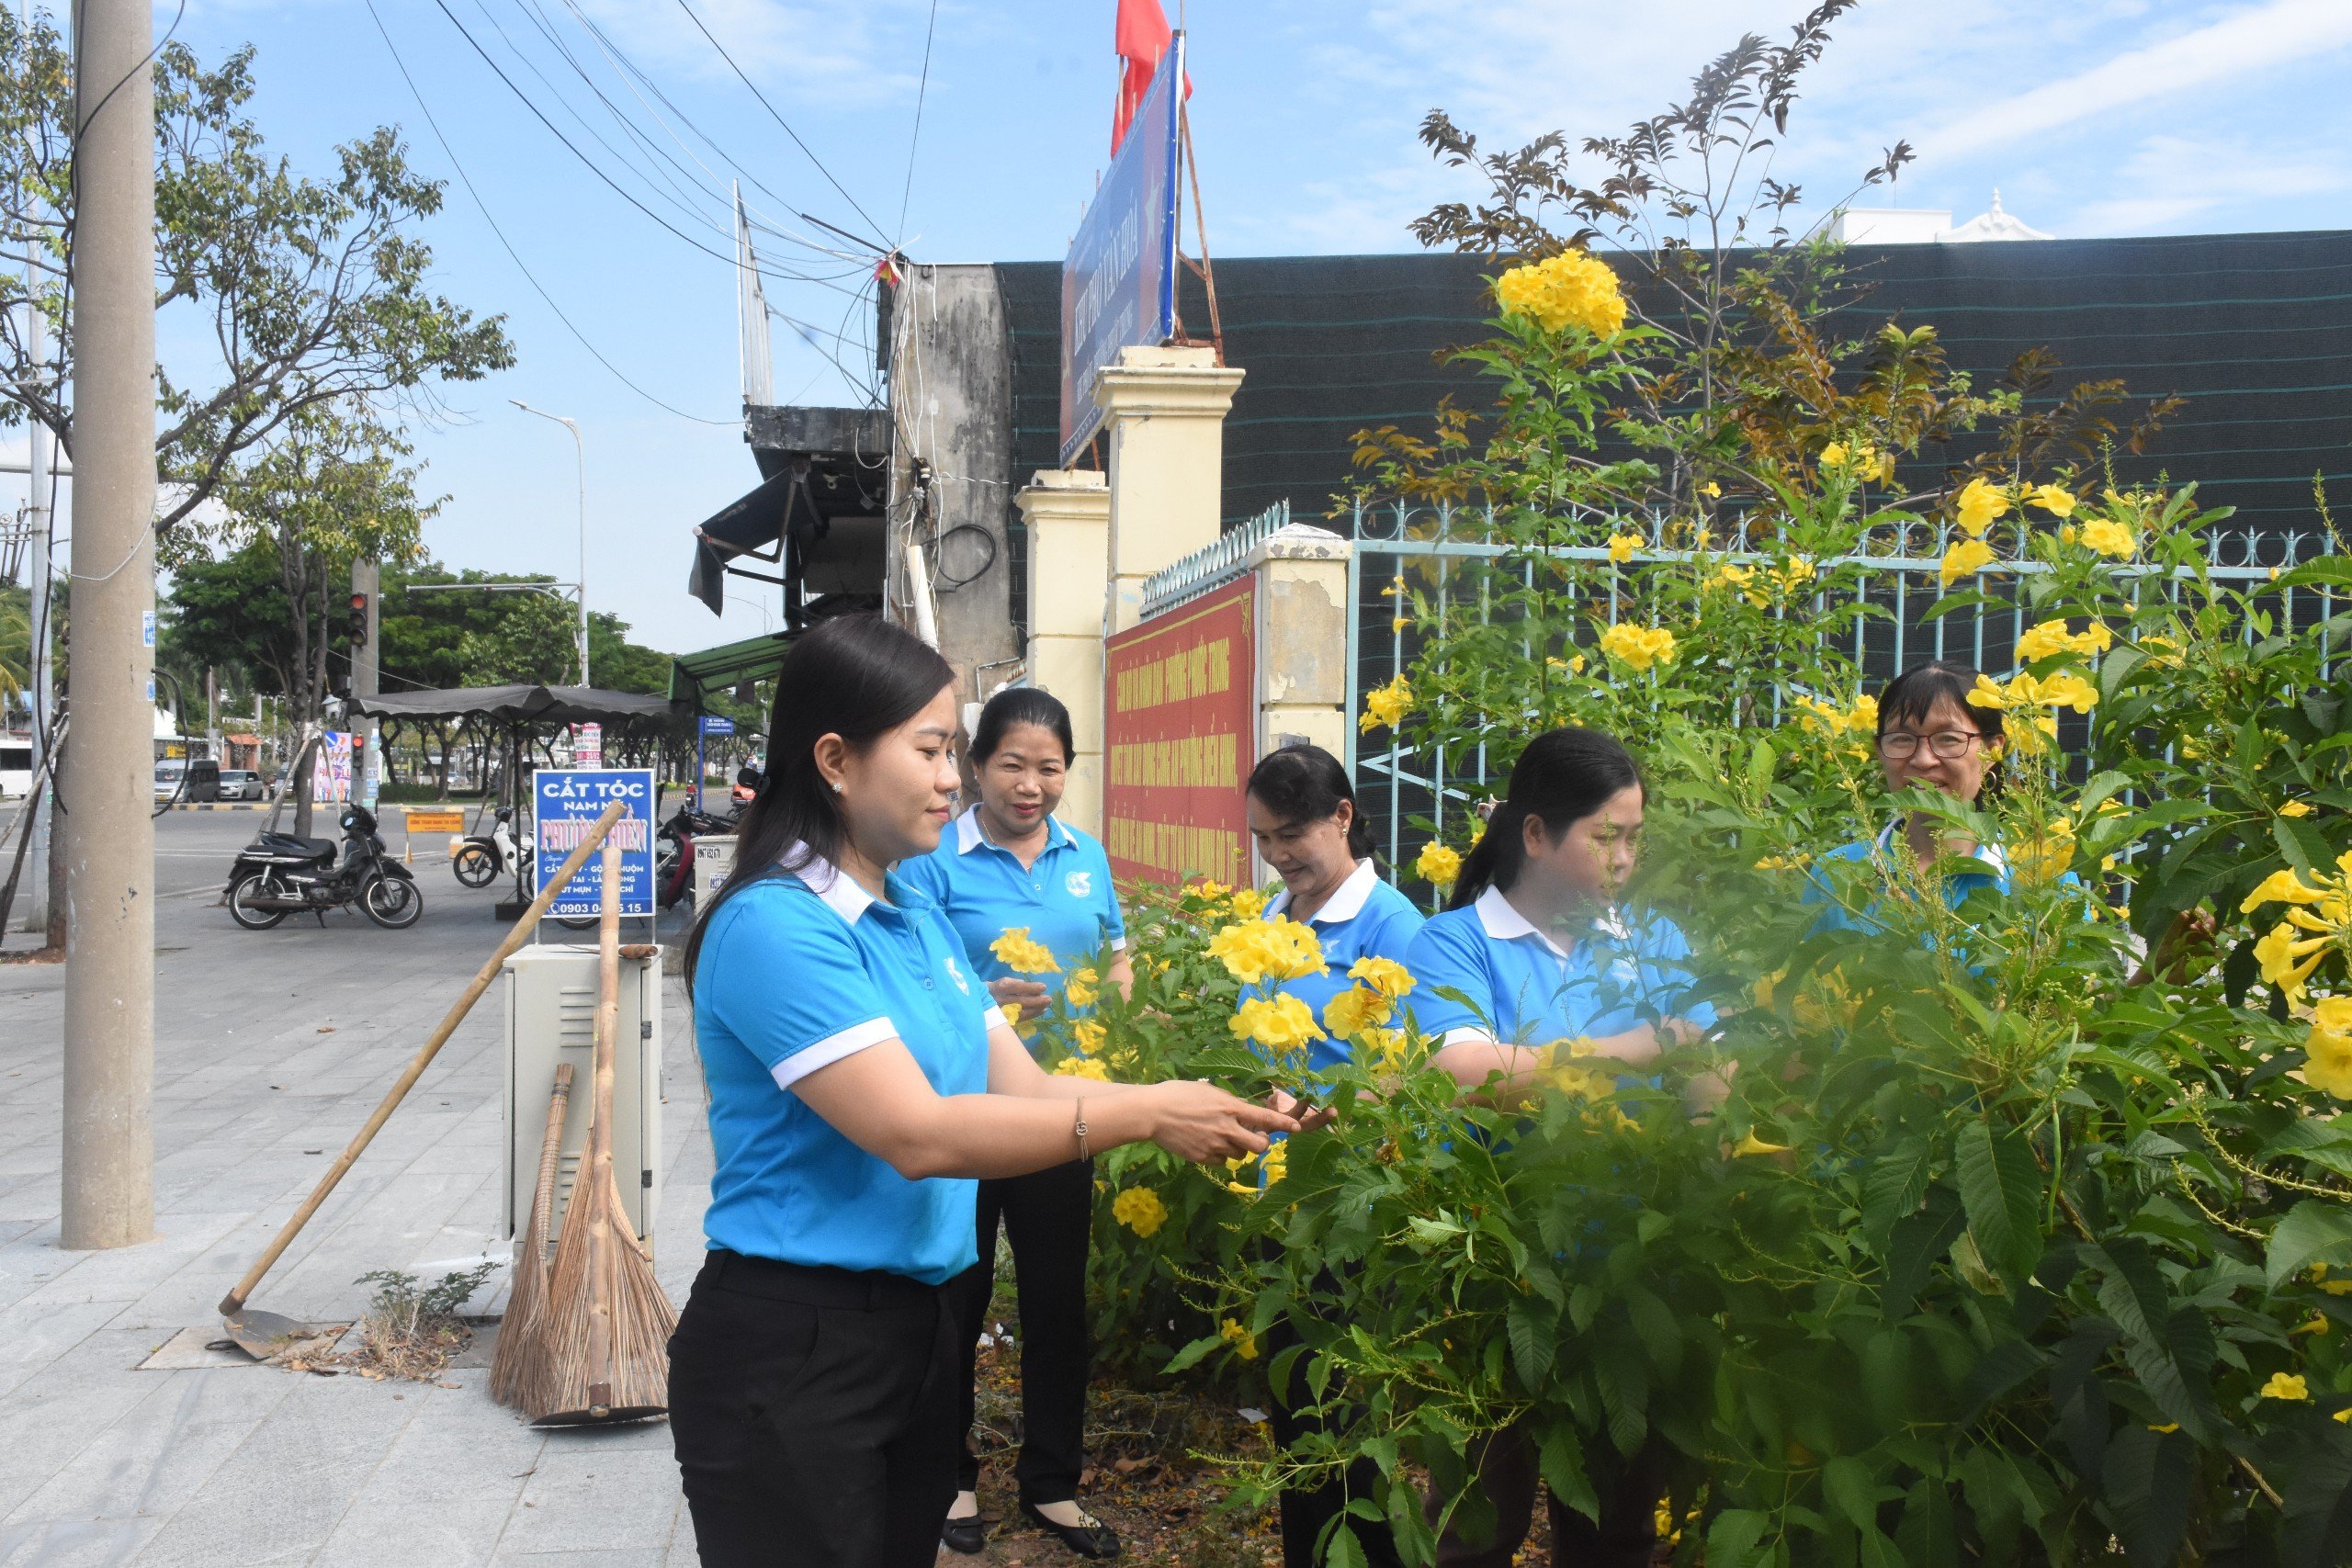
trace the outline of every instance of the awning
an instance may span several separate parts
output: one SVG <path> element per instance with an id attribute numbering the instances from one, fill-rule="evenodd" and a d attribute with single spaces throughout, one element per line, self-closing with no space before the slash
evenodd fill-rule
<path id="1" fill-rule="evenodd" d="M 787 631 L 769 634 L 674 658 L 673 664 L 669 700 L 700 708 L 707 693 L 726 691 L 744 682 L 775 678 L 797 632 Z"/>
<path id="2" fill-rule="evenodd" d="M 586 687 L 518 684 L 469 688 L 409 691 L 348 699 L 348 709 L 355 714 L 384 718 L 436 719 L 486 718 L 507 723 L 558 725 L 667 720 L 678 715 L 665 697 Z"/>
<path id="3" fill-rule="evenodd" d="M 781 553 L 760 555 L 785 536 L 794 502 L 805 485 L 805 472 L 789 466 L 695 527 L 695 548 L 688 590 L 716 615 L 724 611 L 726 562 L 744 554 L 782 566 Z M 774 575 L 752 573 L 771 581 L 782 581 L 781 571 Z"/>

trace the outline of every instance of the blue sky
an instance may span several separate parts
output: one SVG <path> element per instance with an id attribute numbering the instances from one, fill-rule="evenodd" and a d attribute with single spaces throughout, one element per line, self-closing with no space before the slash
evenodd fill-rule
<path id="1" fill-rule="evenodd" d="M 449 418 L 414 432 L 429 490 L 451 498 L 426 540 L 451 565 L 572 574 L 576 560 L 572 445 L 564 431 L 511 408 L 510 397 L 578 419 L 586 437 L 590 602 L 631 622 L 642 641 L 683 651 L 773 625 L 774 593 L 715 618 L 684 593 L 691 525 L 756 480 L 733 418 L 739 399 L 734 268 L 663 231 L 566 151 L 476 54 L 435 0 L 375 0 L 425 101 L 508 241 L 594 346 L 650 393 L 715 425 L 663 412 L 603 368 L 527 283 L 461 185 L 359 0 L 189 0 L 178 34 L 209 60 L 248 39 L 258 47 L 256 117 L 275 147 L 309 172 L 328 171 L 333 145 L 388 122 L 404 129 L 416 164 L 450 180 L 447 209 L 425 228 L 444 290 L 480 310 L 507 314 L 521 362 L 493 380 L 454 389 Z M 724 181 L 747 175 L 747 197 L 774 224 L 824 239 L 798 213 L 897 240 L 919 261 L 1025 260 L 1060 255 L 1106 152 L 1114 74 L 1109 0 L 693 0 L 696 11 L 822 167 L 741 85 L 675 0 L 447 0 L 447 8 L 585 152 L 679 227 L 724 253 Z M 2008 211 L 2060 237 L 2352 227 L 2352 111 L 2342 85 L 2352 53 L 2352 0 L 1865 0 L 1810 78 L 1774 170 L 1825 206 L 1898 138 L 1919 150 L 1893 201 L 1974 216 L 1998 186 Z M 1213 254 L 1343 254 L 1411 249 L 1407 220 L 1472 185 L 1427 159 L 1413 131 L 1436 106 L 1496 146 L 1545 130 L 1611 134 L 1668 101 L 1706 59 L 1748 30 L 1779 34 L 1807 7 L 1792 0 L 1189 0 L 1194 124 Z M 769 284 L 771 303 L 844 359 L 871 355 L 823 335 L 871 336 L 860 265 L 763 239 L 763 262 L 838 277 Z M 783 401 L 856 401 L 836 368 L 781 322 L 775 328 L 776 391 Z M 550 31 L 678 166 L 631 142 L 538 29 Z M 662 182 L 628 171 L 582 124 Z M 689 118 L 725 155 L 675 122 Z M 649 103 L 687 145 L 669 142 Z"/>

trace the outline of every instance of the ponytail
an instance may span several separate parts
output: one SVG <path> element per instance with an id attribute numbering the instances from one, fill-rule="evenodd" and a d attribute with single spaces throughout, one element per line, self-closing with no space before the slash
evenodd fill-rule
<path id="1" fill-rule="evenodd" d="M 1489 886 L 1507 893 L 1517 882 L 1526 862 L 1525 824 L 1531 817 L 1539 821 L 1546 837 L 1556 840 L 1580 820 L 1600 810 L 1617 793 L 1643 784 L 1636 762 L 1620 741 L 1599 731 L 1565 728 L 1536 737 L 1514 764 L 1505 797 L 1495 808 L 1481 837 L 1465 856 L 1447 908 L 1461 908 L 1474 903 Z"/>

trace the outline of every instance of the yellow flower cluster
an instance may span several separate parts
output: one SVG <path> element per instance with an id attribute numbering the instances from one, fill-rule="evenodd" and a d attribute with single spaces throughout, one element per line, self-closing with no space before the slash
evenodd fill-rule
<path id="1" fill-rule="evenodd" d="M 1104 1082 L 1112 1081 L 1108 1068 L 1102 1062 L 1091 1056 L 1083 1055 L 1073 1055 L 1064 1058 L 1055 1066 L 1053 1071 L 1056 1075 L 1080 1077 Z"/>
<path id="2" fill-rule="evenodd" d="M 1227 1317 L 1222 1321 L 1219 1331 L 1219 1338 L 1234 1346 L 1236 1354 L 1245 1360 L 1254 1359 L 1260 1352 L 1253 1335 L 1236 1319 Z"/>
<path id="3" fill-rule="evenodd" d="M 1169 1212 L 1155 1191 L 1147 1187 L 1133 1187 L 1122 1190 L 1113 1201 L 1112 1211 L 1114 1220 L 1134 1231 L 1139 1237 L 1148 1238 L 1164 1224 Z"/>
<path id="4" fill-rule="evenodd" d="M 1422 847 L 1416 860 L 1415 872 L 1424 880 L 1438 887 L 1451 886 L 1458 878 L 1463 856 L 1448 845 L 1433 841 Z"/>
<path id="5" fill-rule="evenodd" d="M 1614 563 L 1623 564 L 1631 560 L 1641 542 L 1635 536 L 1625 534 L 1611 534 L 1607 540 L 1608 558 Z"/>
<path id="6" fill-rule="evenodd" d="M 2024 499 L 2029 502 L 2061 518 L 2069 517 L 2076 507 L 2076 500 L 2073 493 L 2063 487 L 2053 483 L 2043 483 L 2027 493 Z"/>
<path id="7" fill-rule="evenodd" d="M 1675 634 L 1664 627 L 1642 627 L 1621 622 L 1607 628 L 1598 640 L 1601 652 L 1636 673 L 1647 672 L 1654 665 L 1672 664 L 1678 656 Z"/>
<path id="8" fill-rule="evenodd" d="M 1328 1038 L 1303 1000 L 1287 992 L 1270 998 L 1244 998 L 1228 1025 L 1237 1037 L 1279 1053 L 1303 1049 L 1311 1040 Z"/>
<path id="9" fill-rule="evenodd" d="M 1414 988 L 1416 979 L 1399 964 L 1385 958 L 1368 957 L 1359 960 L 1350 970 L 1350 976 L 1361 983 L 1332 998 L 1325 1006 L 1322 1021 L 1335 1038 L 1351 1039 L 1369 1033 L 1390 1021 L 1396 1000 Z"/>
<path id="10" fill-rule="evenodd" d="M 1850 450 L 1841 443 L 1833 441 L 1823 448 L 1819 455 L 1819 464 L 1825 469 L 1837 469 L 1861 478 L 1876 478 L 1880 483 L 1891 483 L 1894 478 L 1895 458 L 1892 452 L 1881 452 L 1866 443 L 1859 443 Z"/>
<path id="11" fill-rule="evenodd" d="M 2281 987 L 2291 1001 L 2301 1000 L 2306 981 L 2331 947 L 2341 943 L 2352 928 L 2352 851 L 2337 857 L 2335 877 L 2322 876 L 2317 887 L 2306 883 L 2291 869 L 2276 870 L 2243 899 L 2239 912 L 2247 915 L 2267 903 L 2288 904 L 2286 917 L 2255 944 L 2254 953 L 2265 983 Z M 2297 930 L 2310 934 L 2298 938 Z"/>
<path id="12" fill-rule="evenodd" d="M 1992 565 L 1996 558 L 1990 547 L 1980 539 L 1971 538 L 1951 545 L 1939 562 L 1939 574 L 1942 584 L 1948 588 L 1960 578 L 1974 574 Z"/>
<path id="13" fill-rule="evenodd" d="M 2137 538 L 2128 525 L 2113 519 L 2095 518 L 2082 526 L 2078 536 L 2080 544 L 2099 555 L 2119 560 L 2132 558 L 2137 552 Z"/>
<path id="14" fill-rule="evenodd" d="M 1566 251 L 1540 262 L 1510 268 L 1495 282 L 1497 300 L 1505 313 L 1528 317 L 1552 333 L 1574 325 L 1600 337 L 1610 337 L 1623 329 L 1627 308 L 1615 273 L 1604 263 L 1581 251 Z"/>
<path id="15" fill-rule="evenodd" d="M 2071 633 L 2064 618 L 2040 623 L 2018 637 L 2015 655 L 2019 663 L 2030 663 L 2067 654 L 2094 659 L 2113 646 L 2113 635 L 2104 623 L 2094 621 L 2081 633 Z"/>
<path id="16" fill-rule="evenodd" d="M 1080 969 L 1072 974 L 1065 988 L 1065 998 L 1072 1008 L 1086 1008 L 1094 1005 L 1099 997 L 1100 976 L 1091 966 Z"/>
<path id="17" fill-rule="evenodd" d="M 991 953 L 1011 970 L 1020 975 L 1034 975 L 1059 973 L 1059 965 L 1049 947 L 1032 939 L 1027 927 L 1008 929 L 989 945 Z"/>
<path id="18" fill-rule="evenodd" d="M 2274 1372 L 2258 1392 L 2260 1398 L 2286 1401 L 2308 1401 L 2310 1397 L 2305 1376 L 2280 1371 Z"/>
<path id="19" fill-rule="evenodd" d="M 2009 743 L 2021 752 L 2033 753 L 2055 740 L 2057 731 L 2056 708 L 2066 707 L 2086 715 L 2098 701 L 2098 690 L 2077 673 L 2063 671 L 2040 679 L 2021 672 L 2004 685 L 1980 673 L 1966 700 L 1971 706 L 2005 711 L 2024 722 L 2004 728 Z"/>
<path id="20" fill-rule="evenodd" d="M 1107 1042 L 1108 1031 L 1106 1024 L 1095 1020 L 1082 1019 L 1072 1022 L 1073 1036 L 1079 1051 L 1091 1055 L 1100 1055 Z"/>
<path id="21" fill-rule="evenodd" d="M 1271 976 L 1277 980 L 1300 979 L 1321 971 L 1325 965 L 1320 944 L 1312 928 L 1282 916 L 1271 920 L 1251 919 L 1223 927 L 1211 940 L 1208 952 L 1224 964 L 1229 974 L 1245 985 L 1256 985 Z"/>
<path id="22" fill-rule="evenodd" d="M 1878 728 L 1879 708 L 1877 698 L 1865 694 L 1857 696 L 1850 707 L 1842 708 L 1808 694 L 1799 694 L 1795 699 L 1802 728 L 1813 732 L 1834 737 L 1844 732 L 1874 737 Z"/>
<path id="23" fill-rule="evenodd" d="M 2312 1024 L 2305 1044 L 2307 1061 L 2302 1070 L 2305 1082 L 2338 1099 L 2352 1100 L 2352 998 L 2328 998 L 2314 1004 Z"/>
<path id="24" fill-rule="evenodd" d="M 1364 710 L 1359 720 L 1360 732 L 1367 733 L 1380 727 L 1395 728 L 1412 708 L 1413 695 L 1406 677 L 1400 674 L 1385 686 L 1367 694 L 1364 698 Z"/>
<path id="25" fill-rule="evenodd" d="M 1955 522 L 1973 539 L 1981 539 L 1993 523 L 2007 513 L 2011 502 L 2005 491 L 1978 477 L 1969 480 L 1955 498 Z"/>

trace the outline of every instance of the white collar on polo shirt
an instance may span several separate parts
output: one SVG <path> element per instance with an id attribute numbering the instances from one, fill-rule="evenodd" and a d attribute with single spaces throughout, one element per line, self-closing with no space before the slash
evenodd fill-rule
<path id="1" fill-rule="evenodd" d="M 1317 912 L 1308 919 L 1308 923 L 1340 924 L 1351 920 L 1361 913 L 1378 879 L 1374 863 L 1368 859 L 1356 862 L 1356 868 Z M 1264 913 L 1270 918 L 1283 913 L 1289 907 L 1292 896 L 1286 888 L 1269 901 Z"/>
<path id="2" fill-rule="evenodd" d="M 795 874 L 848 923 L 854 924 L 877 900 L 831 862 L 816 853 L 804 843 L 796 843 L 782 855 L 780 863 L 792 868 Z M 797 866 L 792 865 L 797 857 L 802 861 Z"/>
<path id="3" fill-rule="evenodd" d="M 967 854 L 989 841 L 979 826 L 978 816 L 979 808 L 976 804 L 956 820 L 957 853 Z M 1057 818 L 1049 816 L 1047 819 L 1053 840 L 1067 845 L 1074 842 L 1070 830 Z"/>

